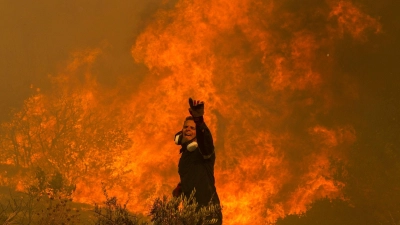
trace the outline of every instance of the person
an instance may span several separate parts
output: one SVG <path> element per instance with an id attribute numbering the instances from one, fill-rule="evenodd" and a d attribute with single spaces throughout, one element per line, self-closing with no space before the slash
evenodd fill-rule
<path id="1" fill-rule="evenodd" d="M 193 100 L 189 97 L 189 112 L 191 116 L 186 117 L 183 125 L 183 129 L 175 135 L 175 143 L 181 146 L 180 153 L 181 155 L 178 166 L 178 171 L 180 178 L 180 182 L 173 191 L 173 196 L 177 197 L 182 194 L 188 198 L 195 188 L 195 195 L 194 195 L 199 207 L 206 206 L 210 203 L 212 203 L 218 207 L 217 214 L 218 221 L 215 225 L 222 224 L 222 214 L 220 204 L 220 200 L 216 191 L 214 173 L 214 166 L 216 158 L 214 150 L 213 139 L 210 131 L 203 119 L 204 111 L 204 101 Z"/>

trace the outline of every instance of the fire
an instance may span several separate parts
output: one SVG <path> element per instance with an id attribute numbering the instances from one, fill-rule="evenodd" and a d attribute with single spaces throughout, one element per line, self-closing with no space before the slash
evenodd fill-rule
<path id="1" fill-rule="evenodd" d="M 204 100 L 206 109 L 205 120 L 213 134 L 216 150 L 216 186 L 223 206 L 224 222 L 228 224 L 260 224 L 271 223 L 289 214 L 297 214 L 305 212 L 313 201 L 323 197 L 344 198 L 341 189 L 345 184 L 335 180 L 332 159 L 346 162 L 346 156 L 357 136 L 351 124 L 333 124 L 324 120 L 338 101 L 333 95 L 334 89 L 328 85 L 335 75 L 332 69 L 334 62 L 335 44 L 348 33 L 356 40 L 365 39 L 367 31 L 381 32 L 379 22 L 366 14 L 349 1 L 330 1 L 297 6 L 293 9 L 288 1 L 227 0 L 199 1 L 180 0 L 173 9 L 158 11 L 153 22 L 149 24 L 137 39 L 132 48 L 132 56 L 137 63 L 143 63 L 149 70 L 141 84 L 127 96 L 118 96 L 118 90 L 110 90 L 98 84 L 90 66 L 102 52 L 98 49 L 77 52 L 65 70 L 53 79 L 55 89 L 72 98 L 82 113 L 82 117 L 76 118 L 75 132 L 85 135 L 97 134 L 115 141 L 107 145 L 96 139 L 91 143 L 73 141 L 69 148 L 74 149 L 78 146 L 91 146 L 94 142 L 98 148 L 88 147 L 90 159 L 77 160 L 76 171 L 89 171 L 76 180 L 77 187 L 73 200 L 90 203 L 103 199 L 100 184 L 103 180 L 110 188 L 110 195 L 115 194 L 121 199 L 129 199 L 128 206 L 132 211 L 146 213 L 153 197 L 169 195 L 179 180 L 177 169 L 179 149 L 173 142 L 173 135 L 181 128 L 184 117 L 188 115 L 187 97 Z M 41 129 L 55 129 L 54 118 L 49 117 L 42 125 Z M 45 101 L 31 108 L 40 114 L 45 106 Z M 108 161 L 99 167 L 90 166 L 102 161 Z M 352 98 L 357 95 L 352 93 L 345 97 Z"/>
<path id="2" fill-rule="evenodd" d="M 366 38 L 365 35 L 365 30 L 370 30 L 376 33 L 381 32 L 382 28 L 379 22 L 375 19 L 370 16 L 365 14 L 358 8 L 352 3 L 347 1 L 340 1 L 334 5 L 332 10 L 329 16 L 336 19 L 338 24 L 338 30 L 340 35 L 342 36 L 347 32 L 351 34 L 353 38 L 362 40 Z"/>
<path id="3" fill-rule="evenodd" d="M 334 180 L 330 159 L 345 160 L 347 151 L 357 137 L 350 124 L 341 124 L 326 128 L 316 117 L 320 114 L 329 112 L 334 103 L 327 85 L 332 75 L 333 57 L 326 57 L 334 54 L 334 43 L 340 40 L 346 32 L 356 39 L 365 35 L 366 30 L 380 31 L 380 24 L 348 1 L 329 1 L 325 4 L 291 10 L 288 2 L 237 1 L 179 1 L 171 11 L 160 10 L 153 24 L 149 25 L 139 37 L 131 50 L 136 61 L 145 64 L 151 71 L 139 95 L 132 100 L 132 110 L 144 118 L 135 132 L 143 129 L 150 130 L 156 120 L 158 133 L 173 133 L 172 127 L 179 130 L 179 120 L 184 117 L 186 99 L 189 95 L 205 101 L 207 109 L 207 123 L 211 125 L 217 148 L 216 182 L 224 207 L 224 215 L 228 224 L 249 224 L 271 222 L 290 213 L 303 213 L 314 200 L 324 197 L 342 198 L 341 189 L 344 184 Z M 148 111 L 137 113 L 137 105 L 155 109 L 149 116 Z M 303 28 L 307 15 L 316 21 Z M 173 152 L 173 146 L 166 146 L 166 151 Z M 172 156 L 163 154 L 162 162 Z M 146 148 L 157 148 L 160 142 Z M 169 141 L 160 136 L 161 141 Z"/>

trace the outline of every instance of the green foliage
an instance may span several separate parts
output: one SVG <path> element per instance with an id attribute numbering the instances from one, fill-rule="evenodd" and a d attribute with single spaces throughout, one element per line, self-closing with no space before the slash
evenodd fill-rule
<path id="1" fill-rule="evenodd" d="M 156 198 L 153 203 L 149 213 L 151 224 L 158 225 L 189 225 L 196 224 L 200 225 L 213 224 L 217 223 L 216 214 L 219 206 L 210 203 L 207 207 L 199 207 L 194 198 L 194 190 L 188 199 L 182 195 L 179 197 L 173 198 L 169 198 L 165 196 L 161 198 Z M 139 216 L 129 213 L 126 207 L 127 202 L 123 205 L 119 204 L 116 197 L 109 197 L 109 196 L 103 184 L 103 192 L 106 198 L 103 208 L 96 204 L 94 209 L 97 219 L 94 225 L 144 225 L 149 223 L 139 219 Z"/>
<path id="2" fill-rule="evenodd" d="M 155 199 L 150 212 L 151 221 L 152 221 L 154 225 L 161 225 L 166 224 L 173 225 L 196 224 L 214 224 L 219 220 L 215 218 L 218 211 L 218 206 L 211 203 L 207 206 L 200 208 L 194 197 L 195 191 L 194 189 L 189 198 L 188 198 L 183 195 L 175 198 L 168 198 L 165 196 Z"/>
<path id="3" fill-rule="evenodd" d="M 97 219 L 94 225 L 132 225 L 147 224 L 144 222 L 140 222 L 138 217 L 128 212 L 127 208 L 126 210 L 127 201 L 123 206 L 117 202 L 117 197 L 109 197 L 106 189 L 104 185 L 102 187 L 106 200 L 104 203 L 106 205 L 102 207 L 96 203 L 95 205 L 94 212 Z"/>
<path id="4" fill-rule="evenodd" d="M 117 197 L 109 197 L 104 184 L 102 188 L 106 199 L 103 205 L 95 204 L 94 209 L 90 206 L 90 211 L 85 211 L 86 215 L 82 216 L 82 205 L 72 202 L 72 194 L 75 189 L 75 185 L 71 184 L 59 171 L 48 172 L 37 166 L 31 173 L 31 178 L 27 174 L 24 178 L 30 178 L 22 182 L 26 188 L 26 192 L 20 192 L 10 191 L 10 195 L 7 200 L 4 196 L 4 190 L 0 194 L 0 224 L 46 225 L 55 224 L 83 224 L 106 225 L 122 225 L 169 224 L 173 225 L 196 224 L 213 224 L 217 222 L 215 218 L 219 206 L 211 204 L 205 207 L 200 207 L 195 200 L 193 192 L 189 198 L 182 196 L 175 198 L 169 198 L 165 196 L 155 199 L 151 207 L 148 217 L 138 214 L 133 214 L 127 210 L 127 202 L 122 205 L 117 202 Z"/>

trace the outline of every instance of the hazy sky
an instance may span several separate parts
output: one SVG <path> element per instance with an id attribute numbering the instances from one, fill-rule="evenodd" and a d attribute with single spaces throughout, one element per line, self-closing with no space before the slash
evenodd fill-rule
<path id="1" fill-rule="evenodd" d="M 179 78 L 188 74 L 194 74 L 202 96 L 208 96 L 214 110 L 209 117 L 218 139 L 217 147 L 221 148 L 218 168 L 222 190 L 253 172 L 254 183 L 263 184 L 281 179 L 272 191 L 263 198 L 274 203 L 298 201 L 286 192 L 302 194 L 310 181 L 319 181 L 326 171 L 319 172 L 320 162 L 327 161 L 331 154 L 352 154 L 339 144 L 353 129 L 359 145 L 351 150 L 379 151 L 387 142 L 398 150 L 400 137 L 400 1 L 388 0 L 322 1 L 318 0 L 250 1 L 242 4 L 254 11 L 249 13 L 236 4 L 221 0 L 214 6 L 208 0 L 204 10 L 200 1 L 188 1 L 173 10 L 175 1 L 161 0 L 82 1 L 78 0 L 30 1 L 0 0 L 0 122 L 7 121 L 11 108 L 19 108 L 36 88 L 44 90 L 49 87 L 48 74 L 56 75 L 72 61 L 74 52 L 83 52 L 87 49 L 101 48 L 102 52 L 91 66 L 91 73 L 102 86 L 114 88 L 121 78 L 129 82 L 127 86 L 132 97 L 131 109 L 138 117 L 135 132 L 147 138 L 171 132 L 171 122 L 161 121 L 157 127 L 152 123 L 166 113 L 160 111 L 149 113 L 142 108 L 152 109 L 164 94 L 170 103 L 161 102 L 171 115 L 178 109 L 183 109 L 180 93 L 190 94 L 192 89 Z M 136 142 L 137 146 L 158 149 L 162 143 L 152 146 Z M 316 164 L 317 176 L 311 177 L 314 168 L 309 167 L 309 161 Z M 217 14 L 218 10 L 226 12 L 238 12 L 238 16 Z M 266 166 L 256 161 L 265 158 L 273 159 Z M 331 180 L 322 180 L 327 186 L 321 186 L 329 191 Z M 230 180 L 229 176 L 236 173 L 244 176 Z M 158 166 L 149 166 L 149 171 L 157 172 Z M 159 14 L 155 14 L 160 8 L 171 9 Z M 248 148 L 253 149 L 253 154 L 244 154 Z M 262 145 L 264 152 L 257 151 L 257 145 Z M 281 210 L 297 212 L 294 207 Z M 318 188 L 310 198 L 318 197 Z M 331 139 L 337 149 L 329 147 Z M 285 169 L 293 175 L 285 176 Z M 266 191 L 260 186 L 259 194 Z M 290 180 L 282 186 L 280 181 Z M 158 84 L 153 90 L 152 82 Z M 175 166 L 169 169 L 175 173 Z M 253 196 L 255 201 L 262 198 Z M 164 118 L 180 117 L 176 115 Z"/>
<path id="2" fill-rule="evenodd" d="M 140 1 L 136 0 L 106 1 L 80 1 L 76 0 L 68 1 L 64 0 L 52 1 L 48 0 L 38 1 L 23 1 L 1 0 L 0 17 L 0 105 L 1 109 L 0 120 L 6 119 L 10 107 L 19 107 L 21 103 L 30 93 L 30 84 L 41 88 L 46 87 L 47 75 L 56 73 L 58 67 L 70 57 L 70 52 L 100 46 L 106 46 L 107 55 L 98 66 L 99 80 L 105 83 L 112 84 L 115 80 L 115 74 L 121 75 L 132 74 L 139 69 L 143 71 L 143 67 L 134 64 L 130 51 L 135 39 L 156 10 L 160 5 L 161 0 L 152 0 Z M 391 0 L 376 1 L 368 0 L 354 1 L 359 4 L 372 16 L 377 17 L 383 26 L 383 34 L 371 41 L 370 50 L 361 45 L 359 51 L 349 52 L 342 48 L 341 62 L 343 69 L 359 74 L 360 81 L 365 90 L 365 94 L 379 98 L 379 94 L 398 95 L 396 87 L 399 81 L 399 29 L 399 2 Z M 137 72 L 136 77 L 144 73 Z"/>
<path id="3" fill-rule="evenodd" d="M 107 52 L 102 62 L 96 65 L 100 82 L 112 84 L 115 79 L 116 75 L 134 74 L 136 67 L 133 61 L 130 51 L 136 37 L 150 17 L 159 6 L 160 0 L 134 1 L 130 0 L 112 1 L 82 1 L 76 0 L 38 1 L 23 1 L 1 0 L 0 15 L 0 92 L 1 121 L 7 118 L 9 107 L 19 107 L 22 101 L 29 96 L 31 83 L 36 87 L 46 88 L 48 74 L 56 74 L 58 70 L 70 57 L 72 52 L 100 46 Z"/>

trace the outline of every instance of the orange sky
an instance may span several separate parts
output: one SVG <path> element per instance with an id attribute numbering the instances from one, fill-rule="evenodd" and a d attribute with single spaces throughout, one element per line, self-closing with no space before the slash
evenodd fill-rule
<path id="1" fill-rule="evenodd" d="M 246 224 L 271 222 L 288 214 L 304 212 L 313 201 L 324 197 L 345 198 L 342 189 L 346 184 L 336 180 L 334 176 L 336 169 L 331 160 L 347 163 L 349 155 L 355 150 L 354 144 L 360 141 L 361 127 L 373 128 L 375 118 L 389 118 L 398 123 L 398 115 L 393 107 L 378 111 L 375 106 L 385 100 L 391 105 L 393 96 L 398 96 L 399 70 L 396 66 L 399 33 L 394 32 L 399 26 L 394 4 L 387 1 L 376 2 L 343 0 L 307 1 L 301 4 L 295 1 L 227 1 L 153 1 L 145 2 L 121 1 L 114 3 L 67 1 L 19 4 L 12 1 L 4 1 L 5 6 L 0 11 L 0 26 L 5 32 L 0 36 L 1 120 L 7 121 L 10 108 L 17 107 L 38 88 L 45 94 L 51 94 L 52 88 L 80 93 L 108 113 L 114 110 L 120 112 L 115 118 L 115 123 L 124 125 L 133 141 L 132 146 L 116 158 L 115 165 L 123 175 L 124 185 L 115 188 L 124 198 L 127 194 L 135 197 L 130 206 L 134 211 L 145 211 L 144 206 L 137 203 L 158 195 L 169 194 L 179 179 L 177 172 L 178 150 L 171 138 L 180 128 L 182 120 L 187 114 L 187 97 L 200 98 L 206 102 L 206 121 L 214 136 L 217 158 L 215 169 L 217 189 L 224 207 L 224 215 L 228 224 Z M 100 177 L 78 183 L 76 200 L 89 202 L 97 197 Z M 49 82 L 48 74 L 59 79 L 57 84 Z M 394 129 L 381 131 L 392 133 Z"/>

